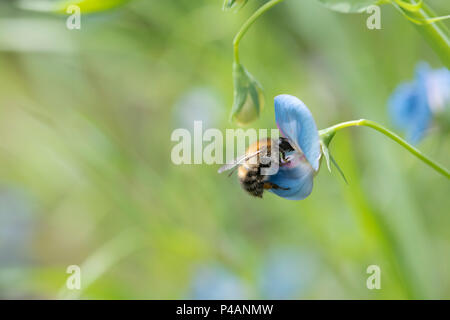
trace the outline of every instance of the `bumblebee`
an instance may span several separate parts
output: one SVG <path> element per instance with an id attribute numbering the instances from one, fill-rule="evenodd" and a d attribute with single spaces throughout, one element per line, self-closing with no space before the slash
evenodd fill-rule
<path id="1" fill-rule="evenodd" d="M 281 187 L 269 181 L 269 175 L 265 175 L 263 169 L 271 167 L 273 161 L 277 161 L 278 164 L 287 162 L 287 153 L 294 151 L 294 148 L 291 146 L 286 138 L 280 137 L 278 140 L 270 139 L 269 138 L 260 140 L 250 145 L 246 152 L 243 156 L 239 157 L 232 162 L 221 167 L 218 171 L 218 173 L 233 169 L 230 175 L 237 169 L 238 171 L 238 179 L 243 189 L 252 196 L 262 198 L 264 190 L 275 189 L 289 190 L 290 189 Z M 274 154 L 272 158 L 273 147 L 276 143 L 278 147 L 278 155 Z"/>

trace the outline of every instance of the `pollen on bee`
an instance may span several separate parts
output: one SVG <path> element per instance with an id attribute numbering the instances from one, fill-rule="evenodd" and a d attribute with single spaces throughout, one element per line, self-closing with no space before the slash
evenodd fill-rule
<path id="1" fill-rule="evenodd" d="M 238 176 L 241 180 L 242 179 L 245 177 L 247 169 L 243 166 L 240 166 L 238 169 Z"/>

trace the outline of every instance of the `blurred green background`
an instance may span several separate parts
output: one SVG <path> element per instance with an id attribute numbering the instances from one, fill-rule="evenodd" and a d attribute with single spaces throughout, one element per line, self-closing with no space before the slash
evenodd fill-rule
<path id="1" fill-rule="evenodd" d="M 317 176 L 312 194 L 304 201 L 288 201 L 267 192 L 263 200 L 250 197 L 241 190 L 236 178 L 217 174 L 218 165 L 174 165 L 171 161 L 171 133 L 175 128 L 191 126 L 194 119 L 223 130 L 236 127 L 227 120 L 232 101 L 232 39 L 242 23 L 263 1 L 253 0 L 237 13 L 221 11 L 222 0 L 135 0 L 111 10 L 82 16 L 81 30 L 66 29 L 67 15 L 22 10 L 15 1 L 0 1 L 0 298 L 172 299 L 214 297 L 232 298 L 377 299 L 450 298 L 450 183 L 389 140 L 368 128 L 353 128 L 338 133 L 330 149 L 350 182 L 346 185 L 335 170 L 330 174 L 324 166 Z M 260 119 L 250 125 L 256 128 L 274 128 L 273 96 L 284 92 L 300 97 L 310 108 L 320 129 L 350 119 L 368 118 L 390 127 L 385 101 L 399 82 L 412 79 L 415 63 L 424 60 L 439 68 L 439 60 L 410 23 L 391 6 L 382 6 L 380 31 L 366 28 L 367 14 L 345 15 L 330 11 L 316 1 L 287 0 L 266 14 L 252 27 L 241 44 L 241 61 L 265 88 L 266 106 Z M 450 143 L 436 132 L 420 143 L 419 149 L 449 167 Z M 66 290 L 67 266 L 81 266 L 81 290 Z M 367 290 L 367 266 L 378 265 L 381 269 L 381 290 Z M 449 10 L 446 0 L 426 1 L 442 14 Z"/>

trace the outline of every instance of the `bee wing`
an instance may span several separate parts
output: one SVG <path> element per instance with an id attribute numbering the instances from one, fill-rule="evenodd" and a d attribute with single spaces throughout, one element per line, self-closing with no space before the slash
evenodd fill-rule
<path id="1" fill-rule="evenodd" d="M 223 165 L 218 171 L 219 174 L 225 171 L 231 170 L 245 161 L 257 155 L 262 152 L 262 149 L 261 149 L 251 154 L 246 154 L 237 158 L 231 163 Z"/>

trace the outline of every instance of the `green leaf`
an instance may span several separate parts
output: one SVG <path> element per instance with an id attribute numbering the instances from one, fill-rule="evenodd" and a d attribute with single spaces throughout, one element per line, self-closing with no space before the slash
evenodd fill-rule
<path id="1" fill-rule="evenodd" d="M 329 172 L 331 172 L 331 168 L 330 161 L 331 159 L 331 163 L 335 166 L 342 177 L 347 184 L 348 184 L 347 180 L 342 170 L 339 166 L 335 160 L 331 155 L 329 151 L 328 146 L 332 139 L 334 135 L 334 131 L 333 133 L 326 135 L 325 136 L 326 139 L 323 139 L 323 136 L 320 143 L 323 155 L 324 155 Z"/>
<path id="2" fill-rule="evenodd" d="M 402 0 L 394 0 L 400 7 L 406 10 L 411 12 L 415 12 L 419 11 L 423 4 L 423 1 L 421 0 L 417 3 L 409 3 Z"/>
<path id="3" fill-rule="evenodd" d="M 242 8 L 248 1 L 249 0 L 224 0 L 223 6 L 223 10 L 226 11 L 228 11 L 234 9 L 238 10 Z"/>
<path id="4" fill-rule="evenodd" d="M 330 155 L 331 160 L 333 164 L 337 169 L 340 174 L 344 180 L 347 185 L 348 183 L 348 182 L 342 170 L 337 163 L 334 158 Z"/>
<path id="5" fill-rule="evenodd" d="M 321 139 L 320 145 L 321 143 L 322 152 L 325 158 L 328 170 L 331 172 L 330 160 L 330 156 L 329 151 L 327 146 Z"/>
<path id="6" fill-rule="evenodd" d="M 343 13 L 358 13 L 365 12 L 367 8 L 371 5 L 379 4 L 380 0 L 317 0 L 321 3 L 326 7 L 332 10 L 337 11 Z"/>
<path id="7" fill-rule="evenodd" d="M 39 0 L 21 0 L 18 2 L 18 6 L 23 9 L 44 12 L 50 12 L 54 13 L 67 14 L 67 9 L 72 5 L 77 5 L 80 9 L 81 13 L 91 13 L 104 11 L 109 10 L 124 4 L 131 0 L 63 0 L 59 1 Z"/>

